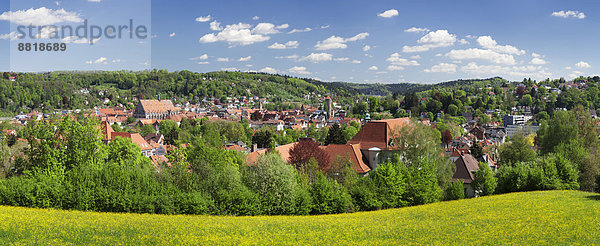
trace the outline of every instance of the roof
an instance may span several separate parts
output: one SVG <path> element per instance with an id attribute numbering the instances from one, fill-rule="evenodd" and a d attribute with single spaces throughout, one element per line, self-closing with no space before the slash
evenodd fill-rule
<path id="1" fill-rule="evenodd" d="M 479 163 L 473 156 L 469 154 L 464 154 L 466 155 L 462 155 L 454 162 L 456 166 L 456 170 L 451 180 L 461 180 L 465 183 L 470 184 L 474 179 L 474 172 L 479 170 Z"/>
<path id="2" fill-rule="evenodd" d="M 131 139 L 132 143 L 134 143 L 139 146 L 142 151 L 145 150 L 153 149 L 153 147 L 149 144 L 144 139 L 140 134 L 136 133 L 115 132 L 114 132 L 111 135 L 111 140 L 115 140 L 113 139 L 117 137 L 127 138 Z"/>
<path id="3" fill-rule="evenodd" d="M 275 147 L 275 150 L 279 152 L 281 156 L 282 159 L 287 162 L 290 156 L 289 152 L 290 150 L 296 143 L 289 143 L 291 144 L 282 145 Z M 268 149 L 263 149 L 251 153 L 246 156 L 246 162 L 248 165 L 252 165 L 257 161 L 259 156 L 266 153 Z"/>
<path id="4" fill-rule="evenodd" d="M 338 156 L 348 158 L 351 163 L 353 163 L 353 169 L 358 173 L 368 173 L 371 169 L 364 162 L 362 153 L 360 150 L 360 145 L 356 144 L 351 144 L 341 145 L 331 144 L 327 146 L 320 146 L 328 154 L 330 159 L 330 163 L 334 162 Z"/>
<path id="5" fill-rule="evenodd" d="M 141 107 L 143 108 L 146 113 L 164 113 L 168 111 L 175 111 L 176 109 L 173 104 L 171 100 L 140 100 Z"/>
<path id="6" fill-rule="evenodd" d="M 112 140 L 112 134 L 114 131 L 110 125 L 107 121 L 102 121 L 101 124 L 101 131 L 104 137 L 103 139 L 106 140 Z"/>
<path id="7" fill-rule="evenodd" d="M 395 131 L 398 131 L 401 127 L 407 126 L 411 124 L 410 118 L 396 118 L 398 119 L 393 119 L 370 121 L 366 123 L 361 129 L 347 144 L 360 144 L 362 149 L 368 149 L 373 147 L 377 147 L 381 149 L 387 149 L 391 148 L 390 142 L 394 137 Z"/>

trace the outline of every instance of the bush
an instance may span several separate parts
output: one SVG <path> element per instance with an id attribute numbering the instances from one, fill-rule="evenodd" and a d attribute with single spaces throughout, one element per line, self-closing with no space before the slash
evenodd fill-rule
<path id="1" fill-rule="evenodd" d="M 311 195 L 314 205 L 312 210 L 312 214 L 327 214 L 347 212 L 351 205 L 351 198 L 345 191 L 336 181 L 326 178 L 322 172 L 318 172 L 314 182 L 310 185 L 309 192 Z"/>
<path id="2" fill-rule="evenodd" d="M 444 191 L 444 199 L 445 201 L 454 200 L 465 199 L 464 186 L 462 181 L 454 181 L 456 182 L 451 182 L 446 188 Z"/>
<path id="3" fill-rule="evenodd" d="M 481 162 L 479 164 L 479 169 L 474 175 L 474 179 L 472 184 L 475 191 L 477 195 L 485 196 L 490 195 L 494 193 L 497 185 L 497 181 L 491 169 L 487 163 Z"/>

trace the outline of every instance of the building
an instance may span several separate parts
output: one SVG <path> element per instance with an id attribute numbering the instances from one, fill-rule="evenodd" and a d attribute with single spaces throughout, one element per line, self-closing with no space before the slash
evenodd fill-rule
<path id="1" fill-rule="evenodd" d="M 166 119 L 170 116 L 177 114 L 177 108 L 175 108 L 171 100 L 140 100 L 132 116 L 136 118 L 151 119 Z"/>
<path id="2" fill-rule="evenodd" d="M 479 169 L 479 163 L 472 155 L 468 154 L 461 154 L 455 159 L 454 163 L 456 167 L 456 170 L 452 178 L 452 182 L 462 180 L 464 188 L 466 197 L 475 197 L 475 191 L 471 184 L 474 179 L 474 175 Z"/>
<path id="3" fill-rule="evenodd" d="M 505 115 L 503 118 L 504 125 L 505 127 L 511 125 L 524 125 L 525 123 L 533 118 L 532 116 L 518 115 Z"/>

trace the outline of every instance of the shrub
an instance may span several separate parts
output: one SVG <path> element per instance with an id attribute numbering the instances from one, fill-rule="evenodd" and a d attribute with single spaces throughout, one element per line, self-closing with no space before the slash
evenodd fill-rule
<path id="1" fill-rule="evenodd" d="M 451 182 L 446 188 L 444 191 L 444 200 L 446 201 L 453 200 L 464 199 L 465 195 L 464 190 L 464 186 L 462 181 L 454 181 L 456 182 Z"/>
<path id="2" fill-rule="evenodd" d="M 479 169 L 474 175 L 474 179 L 472 185 L 475 191 L 478 195 L 484 196 L 493 194 L 495 190 L 497 185 L 497 181 L 491 169 L 487 163 L 481 162 L 479 164 Z"/>

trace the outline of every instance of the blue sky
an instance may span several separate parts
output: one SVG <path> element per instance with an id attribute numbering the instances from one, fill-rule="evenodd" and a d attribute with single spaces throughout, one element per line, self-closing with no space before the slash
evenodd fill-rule
<path id="1" fill-rule="evenodd" d="M 15 21 L 4 20 L 0 17 L 0 46 L 11 50 L 0 54 L 0 69 L 20 71 L 75 70 L 139 70 L 153 68 L 202 72 L 222 70 L 259 71 L 317 78 L 326 81 L 343 81 L 367 83 L 394 83 L 401 82 L 430 83 L 450 80 L 499 76 L 512 80 L 521 80 L 525 77 L 539 79 L 564 77 L 568 79 L 581 75 L 597 75 L 600 64 L 600 51 L 595 44 L 600 35 L 596 30 L 600 25 L 598 17 L 594 15 L 600 7 L 595 1 L 183 1 L 153 1 L 145 0 L 122 1 L 114 0 L 76 0 L 62 1 L 58 5 L 53 1 L 13 1 L 10 6 L 0 5 L 0 14 L 44 7 L 53 10 L 64 10 L 68 13 L 103 25 L 124 23 L 129 19 L 138 20 L 151 28 L 152 38 L 141 40 L 109 40 L 101 37 L 94 45 L 69 43 L 69 54 L 25 54 L 16 51 L 17 40 L 10 40 L 6 35 L 15 30 Z"/>

